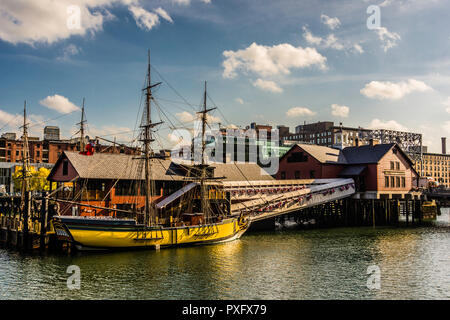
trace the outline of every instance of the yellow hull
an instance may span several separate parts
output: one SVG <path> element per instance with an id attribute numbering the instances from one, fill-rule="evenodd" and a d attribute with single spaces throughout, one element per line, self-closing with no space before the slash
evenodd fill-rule
<path id="1" fill-rule="evenodd" d="M 126 248 L 163 247 L 196 244 L 201 244 L 214 243 L 234 240 L 239 238 L 248 228 L 248 222 L 243 222 L 236 218 L 229 218 L 219 223 L 197 226 L 150 228 L 145 229 L 135 227 L 130 230 L 116 230 L 119 228 L 111 227 L 85 226 L 65 224 L 74 242 L 79 246 L 91 248 Z"/>

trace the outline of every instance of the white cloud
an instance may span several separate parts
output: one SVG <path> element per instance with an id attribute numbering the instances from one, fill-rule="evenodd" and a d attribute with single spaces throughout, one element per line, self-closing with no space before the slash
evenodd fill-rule
<path id="1" fill-rule="evenodd" d="M 189 122 L 194 121 L 195 117 L 195 116 L 190 113 L 186 111 L 184 111 L 180 113 L 176 113 L 177 118 L 182 122 Z"/>
<path id="2" fill-rule="evenodd" d="M 312 45 L 319 46 L 322 48 L 331 48 L 337 50 L 346 50 L 351 51 L 357 53 L 363 53 L 364 51 L 360 45 L 356 43 L 352 44 L 351 42 L 345 41 L 344 42 L 338 39 L 334 34 L 330 34 L 325 38 L 320 37 L 313 35 L 309 29 L 305 26 L 303 26 L 303 37 L 308 43 Z"/>
<path id="3" fill-rule="evenodd" d="M 177 4 L 184 5 L 188 5 L 190 4 L 190 0 L 172 0 L 172 2 Z"/>
<path id="4" fill-rule="evenodd" d="M 78 35 L 82 36 L 100 31 L 105 21 L 110 20 L 112 16 L 105 8 L 120 0 L 78 0 L 75 4 L 73 0 L 60 0 L 56 1 L 50 0 L 29 1 L 25 0 L 2 0 L 0 3 L 0 39 L 14 44 L 21 43 L 32 45 L 36 43 L 45 43 L 50 44 L 74 35 Z M 77 12 L 69 10 L 75 7 L 79 8 L 80 16 L 80 22 L 79 27 L 74 18 Z"/>
<path id="5" fill-rule="evenodd" d="M 450 113 L 450 97 L 449 97 L 443 102 L 442 103 L 443 105 L 447 107 L 446 110 L 447 113 Z"/>
<path id="6" fill-rule="evenodd" d="M 135 137 L 134 138 L 135 132 L 131 129 L 125 126 L 107 125 L 97 126 L 90 123 L 87 126 L 87 130 L 86 134 L 93 140 L 96 136 L 100 137 L 104 137 L 109 140 L 113 140 L 115 137 L 117 142 L 124 142 L 128 143 L 133 141 L 134 143 Z M 79 128 L 73 128 L 77 130 Z"/>
<path id="7" fill-rule="evenodd" d="M 396 83 L 391 82 L 387 81 L 384 82 L 380 81 L 371 81 L 370 83 L 366 84 L 364 88 L 360 90 L 361 94 L 362 94 L 369 98 L 382 100 L 386 99 L 393 100 L 397 100 L 403 98 L 407 94 L 417 91 L 419 92 L 423 92 L 432 90 L 433 89 L 424 83 L 424 82 L 413 79 L 409 79 L 408 81 L 404 81 Z"/>
<path id="8" fill-rule="evenodd" d="M 361 54 L 365 52 L 364 51 L 362 47 L 360 46 L 362 45 L 356 44 L 353 45 L 353 50 L 356 51 L 356 52 Z"/>
<path id="9" fill-rule="evenodd" d="M 191 2 L 191 0 L 171 0 L 171 2 L 179 5 L 186 5 L 186 6 L 190 4 Z M 211 3 L 211 0 L 199 0 L 204 3 L 209 4 Z"/>
<path id="10" fill-rule="evenodd" d="M 57 58 L 58 60 L 63 61 L 70 61 L 71 57 L 77 55 L 81 52 L 81 49 L 76 46 L 72 44 L 70 44 L 64 48 L 63 51 L 63 55 Z"/>
<path id="11" fill-rule="evenodd" d="M 10 127 L 14 127 L 17 126 L 17 127 L 23 124 L 23 115 L 16 114 L 14 115 L 0 109 L 0 125 L 4 126 L 6 125 Z"/>
<path id="12" fill-rule="evenodd" d="M 341 23 L 340 22 L 340 21 L 337 17 L 333 18 L 331 18 L 324 14 L 322 14 L 321 17 L 321 22 L 326 25 L 332 30 L 333 30 L 339 27 Z"/>
<path id="13" fill-rule="evenodd" d="M 132 15 L 135 20 L 138 27 L 142 29 L 151 30 L 151 29 L 159 24 L 159 18 L 157 14 L 152 12 L 150 12 L 141 7 L 135 6 L 131 6 L 130 5 L 129 10 L 132 14 Z"/>
<path id="14" fill-rule="evenodd" d="M 343 106 L 336 104 L 332 104 L 331 107 L 331 112 L 333 116 L 342 117 L 348 117 L 349 113 L 350 110 L 348 106 Z"/>
<path id="15" fill-rule="evenodd" d="M 253 42 L 248 48 L 235 51 L 224 51 L 225 60 L 223 63 L 224 70 L 223 77 L 228 78 L 235 78 L 238 70 L 243 70 L 247 72 L 251 72 L 263 77 L 282 74 L 290 74 L 292 68 L 304 68 L 316 65 L 321 69 L 325 69 L 326 58 L 319 53 L 315 48 L 309 48 L 295 47 L 287 43 L 271 46 L 259 45 Z"/>
<path id="16" fill-rule="evenodd" d="M 315 45 L 319 45 L 321 44 L 323 40 L 321 37 L 317 37 L 312 34 L 306 26 L 305 26 L 301 29 L 303 29 L 303 36 L 308 43 L 311 44 Z"/>
<path id="17" fill-rule="evenodd" d="M 68 113 L 80 110 L 80 108 L 68 100 L 66 97 L 56 94 L 52 96 L 47 96 L 46 98 L 39 101 L 40 104 L 50 109 L 52 109 L 60 113 Z"/>
<path id="18" fill-rule="evenodd" d="M 235 101 L 240 104 L 242 104 L 240 105 L 244 104 L 244 102 L 242 98 L 236 98 Z"/>
<path id="19" fill-rule="evenodd" d="M 159 17 L 173 23 L 172 19 L 166 11 L 160 7 L 151 12 L 144 9 L 140 4 L 140 0 L 56 0 L 1 0 L 0 5 L 0 39 L 14 44 L 21 43 L 32 45 L 39 43 L 49 44 L 75 36 L 82 36 L 95 34 L 103 29 L 103 24 L 116 18 L 107 10 L 114 6 L 124 6 L 128 8 L 139 27 L 146 30 L 150 30 L 159 24 Z"/>
<path id="20" fill-rule="evenodd" d="M 193 114 L 189 112 L 185 111 L 178 113 L 175 114 L 179 121 L 183 123 L 192 122 L 195 120 L 200 120 L 201 115 L 196 113 L 197 114 Z M 221 119 L 218 117 L 214 116 L 210 114 L 207 114 L 207 122 L 210 123 L 214 123 L 221 122 Z"/>
<path id="21" fill-rule="evenodd" d="M 217 123 L 221 122 L 221 121 L 220 117 L 217 117 L 213 115 L 209 114 L 207 116 L 207 122 L 210 123 Z"/>
<path id="22" fill-rule="evenodd" d="M 277 85 L 274 81 L 259 79 L 257 79 L 257 80 L 253 82 L 253 85 L 258 88 L 264 91 L 274 92 L 275 93 L 279 93 L 283 92 L 283 89 Z"/>
<path id="23" fill-rule="evenodd" d="M 389 6 L 392 2 L 392 0 L 386 0 L 384 1 L 380 4 L 378 5 L 381 7 L 385 7 Z"/>
<path id="24" fill-rule="evenodd" d="M 5 111 L 0 109 L 0 125 L 2 128 L 2 133 L 7 132 L 12 132 L 16 133 L 18 139 L 22 134 L 22 129 L 19 128 L 23 125 L 23 114 L 11 114 Z M 44 119 L 42 115 L 30 114 L 27 117 L 27 122 L 29 125 L 29 132 L 30 136 L 41 136 L 43 132 L 43 128 L 45 124 L 43 123 Z"/>
<path id="25" fill-rule="evenodd" d="M 382 46 L 384 51 L 386 52 L 391 48 L 397 46 L 397 41 L 401 40 L 401 38 L 399 34 L 394 32 L 389 32 L 386 27 L 381 27 L 377 29 L 376 30 L 379 38 L 382 42 Z"/>
<path id="26" fill-rule="evenodd" d="M 375 118 L 370 123 L 368 127 L 370 129 L 384 129 L 402 131 L 408 131 L 408 128 L 400 124 L 394 120 L 385 121 Z"/>
<path id="27" fill-rule="evenodd" d="M 312 116 L 316 114 L 316 113 L 305 107 L 293 107 L 286 112 L 286 114 L 288 117 L 307 116 Z"/>
<path id="28" fill-rule="evenodd" d="M 339 42 L 338 38 L 333 34 L 331 34 L 327 36 L 327 37 L 324 41 L 324 47 L 328 48 L 332 48 L 338 50 L 342 50 L 344 49 L 344 45 L 343 44 Z"/>
<path id="29" fill-rule="evenodd" d="M 160 7 L 159 7 L 153 11 L 155 12 L 164 19 L 172 23 L 173 23 L 173 20 L 172 19 L 166 11 Z"/>
<path id="30" fill-rule="evenodd" d="M 450 134 L 450 121 L 445 121 L 443 125 L 442 124 L 442 129 L 448 134 Z"/>

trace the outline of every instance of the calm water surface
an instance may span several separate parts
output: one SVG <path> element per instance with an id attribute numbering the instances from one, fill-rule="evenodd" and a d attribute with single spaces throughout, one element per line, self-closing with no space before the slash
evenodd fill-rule
<path id="1" fill-rule="evenodd" d="M 224 244 L 207 246 L 132 252 L 82 254 L 75 256 L 24 256 L 0 249 L 0 299 L 450 299 L 450 218 L 449 209 L 443 209 L 442 214 L 434 226 L 417 228 L 349 228 L 301 231 L 297 230 L 247 234 L 237 241 Z M 69 265 L 78 265 L 81 271 L 81 290 L 68 290 L 66 283 L 68 276 L 66 270 Z M 366 286 L 368 276 L 366 272 L 369 265 L 378 265 L 381 271 L 381 289 L 369 290 Z"/>

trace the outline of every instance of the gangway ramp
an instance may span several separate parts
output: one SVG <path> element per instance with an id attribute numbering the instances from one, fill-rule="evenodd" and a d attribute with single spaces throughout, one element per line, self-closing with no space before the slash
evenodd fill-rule
<path id="1" fill-rule="evenodd" d="M 285 214 L 321 204 L 352 196 L 355 192 L 355 185 L 353 179 L 313 179 L 311 180 L 281 180 L 266 182 L 246 181 L 246 183 L 240 182 L 236 183 L 228 182 L 224 184 L 224 188 L 230 190 L 232 195 L 232 200 L 236 200 L 242 197 L 250 198 L 239 202 L 234 201 L 231 205 L 231 215 L 237 215 L 243 213 L 249 215 L 250 221 L 257 221 Z M 251 192 L 251 195 L 245 195 Z"/>

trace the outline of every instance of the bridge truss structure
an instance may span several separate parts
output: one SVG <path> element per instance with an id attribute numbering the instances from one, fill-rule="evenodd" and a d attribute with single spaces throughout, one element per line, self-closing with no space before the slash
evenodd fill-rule
<path id="1" fill-rule="evenodd" d="M 397 143 L 403 151 L 407 153 L 414 162 L 418 162 L 422 164 L 422 155 L 423 151 L 422 138 L 422 134 L 409 132 L 398 131 L 394 130 L 380 129 L 374 129 L 369 134 L 369 139 L 378 140 L 380 144 L 391 143 Z"/>

